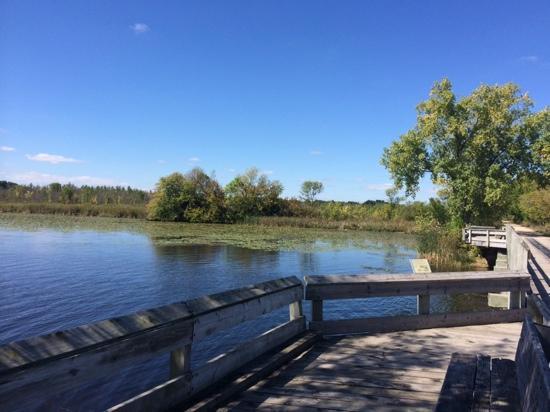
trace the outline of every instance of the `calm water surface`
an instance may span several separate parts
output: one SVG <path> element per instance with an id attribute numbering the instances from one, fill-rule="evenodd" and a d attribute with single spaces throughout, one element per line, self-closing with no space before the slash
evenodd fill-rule
<path id="1" fill-rule="evenodd" d="M 49 229 L 27 230 L 0 227 L 0 344 L 183 300 L 281 277 L 295 275 L 300 278 L 308 274 L 410 273 L 409 260 L 417 255 L 410 238 L 402 234 L 364 234 L 358 247 L 356 238 L 348 244 L 339 242 L 338 249 L 311 252 L 299 251 L 264 251 L 231 246 L 193 245 L 159 245 L 143 234 L 87 230 L 59 231 Z M 55 399 L 42 408 L 59 410 L 60 403 L 70 410 L 100 410 L 152 386 L 168 377 L 168 358 L 163 356 L 144 364 L 124 370 L 117 377 L 95 382 L 76 392 Z M 288 319 L 288 309 L 283 309 L 200 342 L 193 350 L 193 363 L 200 364 L 238 343 Z M 332 318 L 414 313 L 417 304 L 414 297 L 331 302 L 326 305 L 327 318 Z M 454 302 L 444 299 L 433 304 L 446 308 Z"/>

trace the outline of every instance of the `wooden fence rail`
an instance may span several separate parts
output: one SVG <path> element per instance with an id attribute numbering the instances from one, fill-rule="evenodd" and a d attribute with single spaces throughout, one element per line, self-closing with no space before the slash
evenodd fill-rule
<path id="1" fill-rule="evenodd" d="M 476 246 L 492 248 L 506 249 L 507 244 L 506 241 L 506 229 L 499 229 L 488 227 L 473 226 L 463 229 L 462 237 L 464 242 Z"/>
<path id="2" fill-rule="evenodd" d="M 530 278 L 528 274 L 513 272 L 457 272 L 455 273 L 441 273 L 406 275 L 367 275 L 345 276 L 306 276 L 305 300 L 312 300 L 312 319 L 310 323 L 310 329 L 326 334 L 338 334 L 372 332 L 384 332 L 404 330 L 522 321 L 525 310 L 525 295 L 530 286 Z M 384 296 L 418 296 L 417 316 L 398 316 L 379 318 L 362 318 L 335 320 L 323 320 L 323 301 L 330 299 L 352 299 Z M 430 296 L 440 294 L 485 293 L 510 291 L 510 306 L 508 310 L 461 313 L 429 314 Z"/>
<path id="3" fill-rule="evenodd" d="M 113 408 L 113 410 L 163 410 L 178 404 L 257 357 L 305 331 L 306 323 L 302 312 L 303 286 L 300 280 L 295 277 L 289 277 L 165 306 L 64 331 L 16 342 L 0 347 L 0 402 L 3 410 L 29 410 L 37 407 L 53 395 L 78 387 L 87 381 L 114 373 L 124 367 L 170 352 L 170 380 L 161 386 Z M 229 328 L 287 305 L 289 306 L 290 320 L 231 351 L 212 360 L 196 371 L 191 370 L 190 358 L 194 342 L 219 331 Z"/>

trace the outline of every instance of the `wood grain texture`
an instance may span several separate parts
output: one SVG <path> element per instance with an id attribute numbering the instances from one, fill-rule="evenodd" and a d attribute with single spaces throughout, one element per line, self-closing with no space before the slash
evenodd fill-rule
<path id="1" fill-rule="evenodd" d="M 394 296 L 407 296 L 439 294 L 479 293 L 513 291 L 527 291 L 530 287 L 530 278 L 527 273 L 511 272 L 453 272 L 447 273 L 384 275 L 317 276 L 305 276 L 306 286 L 305 299 L 312 300 L 343 299 Z"/>
<path id="2" fill-rule="evenodd" d="M 522 320 L 525 314 L 525 309 L 515 309 L 513 310 L 482 312 L 455 313 L 424 315 L 398 316 L 387 317 L 344 319 L 310 322 L 310 329 L 326 335 L 337 334 L 368 333 L 388 332 L 448 327 L 501 323 L 518 322 Z"/>

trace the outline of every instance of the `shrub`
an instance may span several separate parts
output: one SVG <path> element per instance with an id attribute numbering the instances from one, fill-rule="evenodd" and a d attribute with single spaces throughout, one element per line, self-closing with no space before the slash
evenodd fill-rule
<path id="1" fill-rule="evenodd" d="M 223 190 L 215 179 L 207 175 L 198 167 L 186 174 L 174 173 L 160 179 L 155 192 L 148 206 L 148 218 L 152 220 L 194 222 L 223 222 L 225 218 L 225 211 Z"/>
<path id="2" fill-rule="evenodd" d="M 520 196 L 519 203 L 521 212 L 523 216 L 528 222 L 541 225 L 550 224 L 550 189 L 540 189 L 526 193 Z"/>

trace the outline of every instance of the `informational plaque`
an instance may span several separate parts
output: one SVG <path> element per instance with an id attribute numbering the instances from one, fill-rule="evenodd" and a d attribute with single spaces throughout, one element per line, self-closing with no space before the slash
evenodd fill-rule
<path id="1" fill-rule="evenodd" d="M 410 259 L 410 263 L 413 271 L 413 273 L 432 273 L 429 263 L 426 259 Z"/>

